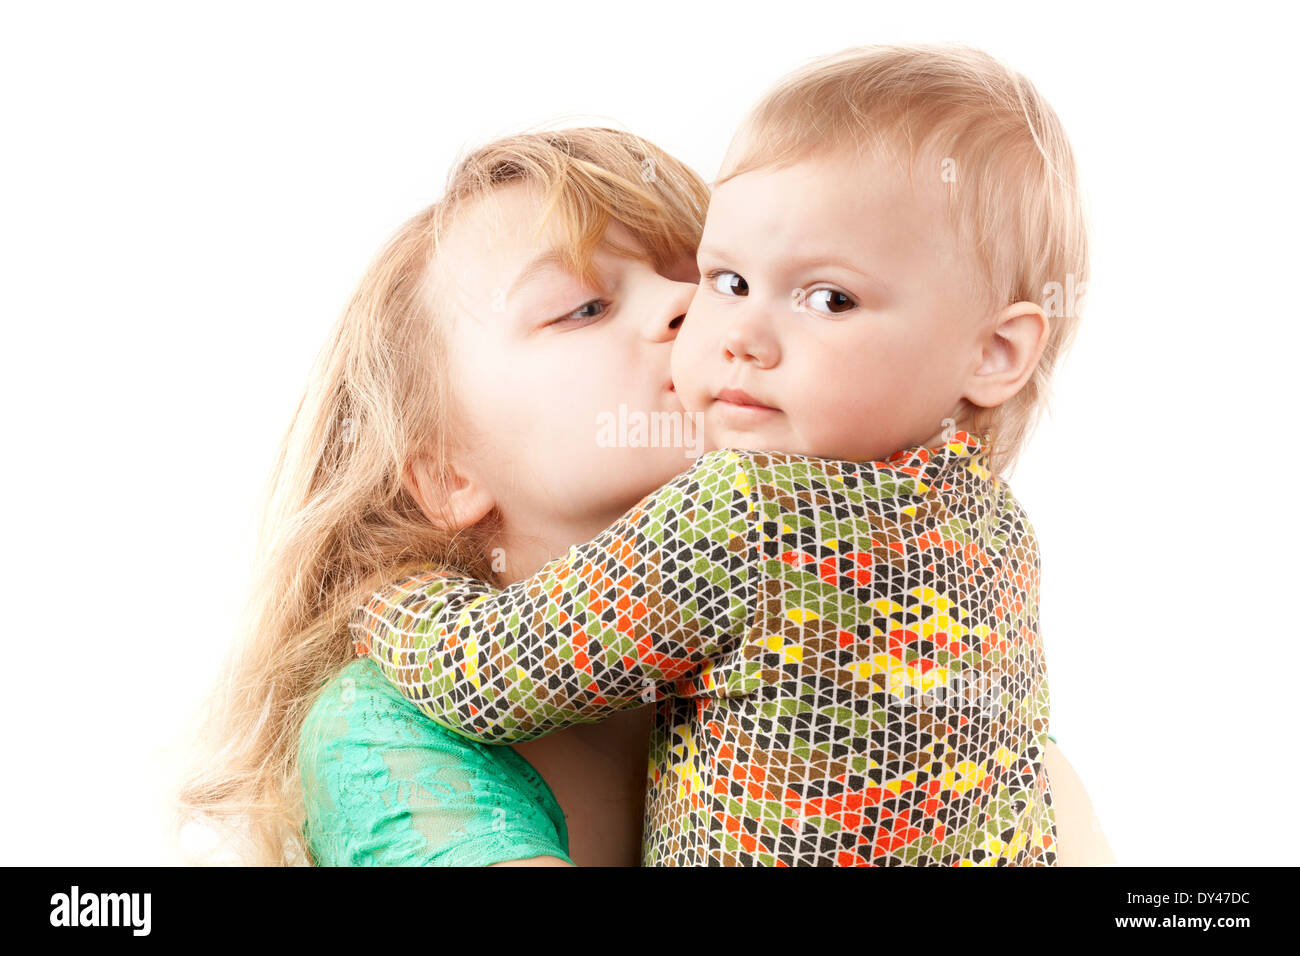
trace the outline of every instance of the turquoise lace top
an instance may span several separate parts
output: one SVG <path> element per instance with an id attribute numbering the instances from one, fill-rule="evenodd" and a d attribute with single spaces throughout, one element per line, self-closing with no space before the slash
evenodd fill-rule
<path id="1" fill-rule="evenodd" d="M 300 737 L 300 772 L 306 809 L 303 836 L 314 863 L 325 866 L 420 865 L 431 866 L 477 866 L 547 855 L 571 862 L 565 817 L 549 786 L 532 765 L 509 746 L 483 744 L 459 736 L 426 719 L 383 675 L 369 658 L 351 661 L 325 685 L 307 716 Z"/>

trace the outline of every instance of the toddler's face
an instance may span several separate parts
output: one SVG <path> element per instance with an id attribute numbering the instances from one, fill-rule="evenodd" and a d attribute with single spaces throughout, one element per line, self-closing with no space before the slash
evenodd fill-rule
<path id="1" fill-rule="evenodd" d="M 916 443 L 939 444 L 943 418 L 959 413 L 966 383 L 981 361 L 978 334 L 986 311 L 973 286 L 974 267 L 947 220 L 938 163 L 918 163 L 912 188 L 904 171 L 884 162 L 826 154 L 783 169 L 748 172 L 715 188 L 697 258 L 701 280 L 672 351 L 672 377 L 685 409 L 703 413 L 705 446 L 759 449 L 851 460 L 876 460 Z"/>

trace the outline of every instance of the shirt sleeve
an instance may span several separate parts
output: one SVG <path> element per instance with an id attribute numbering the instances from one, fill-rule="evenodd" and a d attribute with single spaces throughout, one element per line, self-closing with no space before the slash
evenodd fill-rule
<path id="1" fill-rule="evenodd" d="M 574 547 L 531 577 L 503 589 L 438 568 L 406 578 L 381 591 L 353 615 L 350 626 L 358 654 L 369 655 L 393 684 L 424 714 L 450 731 L 487 744 L 526 741 L 574 724 L 598 722 L 616 710 L 639 706 L 695 676 L 705 664 L 739 646 L 753 625 L 763 574 L 756 468 L 749 452 L 724 449 L 703 454 L 688 470 L 642 500 L 588 544 Z"/>

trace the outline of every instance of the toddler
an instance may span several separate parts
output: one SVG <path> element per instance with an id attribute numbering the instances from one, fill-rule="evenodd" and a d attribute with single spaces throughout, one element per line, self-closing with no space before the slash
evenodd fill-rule
<path id="1" fill-rule="evenodd" d="M 673 347 L 673 380 L 685 409 L 700 414 L 709 451 L 592 540 L 506 589 L 436 567 L 383 588 L 352 620 L 355 643 L 431 720 L 488 744 L 521 741 L 655 701 L 642 861 L 647 865 L 1056 865 L 1052 800 L 1042 762 L 1048 730 L 1048 680 L 1038 631 L 1039 549 L 1031 524 L 999 473 L 1014 462 L 1078 320 L 1075 307 L 1062 309 L 1058 290 L 1083 288 L 1088 259 L 1073 157 L 1058 120 L 1029 83 L 979 51 L 937 47 L 866 47 L 823 58 L 787 77 L 753 109 L 733 141 L 712 197 L 698 256 L 702 280 Z"/>

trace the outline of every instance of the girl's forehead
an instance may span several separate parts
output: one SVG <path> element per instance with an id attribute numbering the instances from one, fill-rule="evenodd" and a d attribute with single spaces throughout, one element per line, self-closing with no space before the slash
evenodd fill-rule
<path id="1" fill-rule="evenodd" d="M 536 187 L 511 184 L 474 201 L 460 211 L 441 236 L 433 270 L 440 274 L 475 275 L 481 280 L 493 275 L 510 286 L 525 272 L 534 271 L 539 261 L 575 254 L 585 238 L 570 229 L 563 216 L 552 215 L 543 220 L 543 198 Z M 615 219 L 609 219 L 592 253 L 596 264 L 610 256 L 643 258 L 646 254 L 644 245 L 627 225 Z"/>
<path id="2" fill-rule="evenodd" d="M 507 242 L 518 243 L 532 236 L 540 222 L 542 198 L 536 186 L 523 182 L 501 185 L 463 205 L 446 231 L 445 239 L 462 243 L 492 246 Z"/>
<path id="3" fill-rule="evenodd" d="M 484 277 L 518 268 L 549 245 L 547 234 L 536 235 L 541 210 L 539 198 L 515 185 L 500 188 L 459 208 L 453 220 L 446 224 L 439 237 L 432 270 L 435 275 L 443 277 L 452 275 Z"/>

